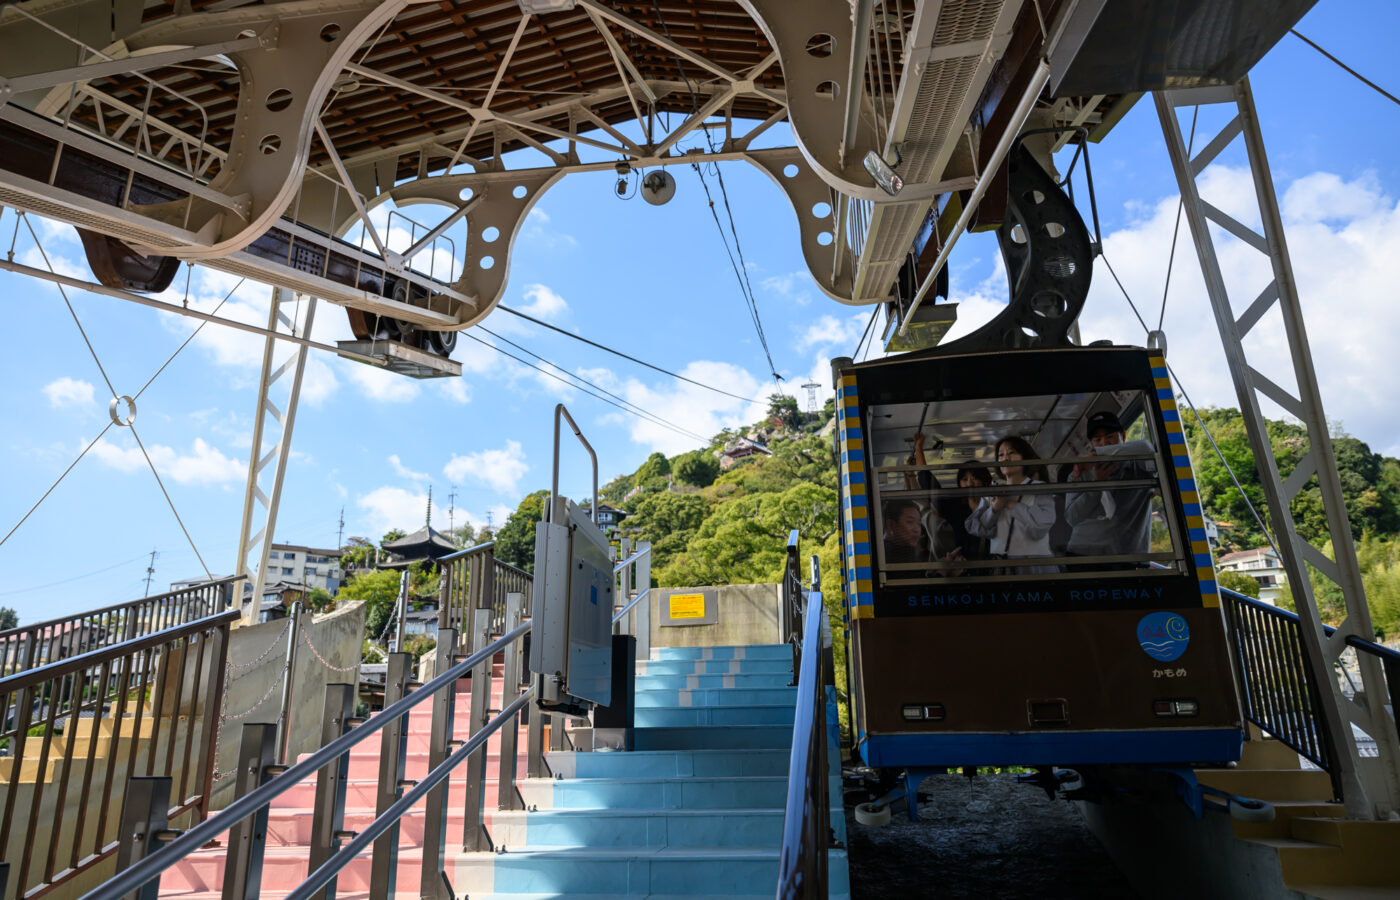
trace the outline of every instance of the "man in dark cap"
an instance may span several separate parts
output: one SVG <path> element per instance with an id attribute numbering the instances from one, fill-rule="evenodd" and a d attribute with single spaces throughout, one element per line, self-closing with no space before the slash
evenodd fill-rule
<path id="1" fill-rule="evenodd" d="M 1140 556 L 1148 552 L 1150 545 L 1152 488 L 1142 487 L 1111 489 L 1106 487 L 1069 494 L 1065 509 L 1065 519 L 1073 528 L 1066 550 L 1069 554 L 1081 556 Z M 1150 460 L 1111 461 L 1111 457 L 1121 454 L 1134 455 L 1152 453 L 1151 445 L 1145 441 L 1127 442 L 1122 423 L 1112 411 L 1099 411 L 1088 418 L 1086 429 L 1093 455 L 1106 458 L 1103 462 L 1077 464 L 1070 478 L 1071 482 L 1105 482 L 1156 477 L 1155 466 Z M 1132 563 L 1125 562 L 1116 565 L 1132 567 Z"/>

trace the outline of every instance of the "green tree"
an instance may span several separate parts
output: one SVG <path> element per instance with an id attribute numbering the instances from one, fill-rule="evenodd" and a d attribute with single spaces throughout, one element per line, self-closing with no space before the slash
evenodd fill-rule
<path id="1" fill-rule="evenodd" d="M 665 455 L 659 452 L 653 452 L 636 472 L 634 479 L 637 484 L 646 484 L 664 480 L 671 472 L 671 465 Z"/>
<path id="2" fill-rule="evenodd" d="M 538 490 L 526 496 L 500 529 L 495 536 L 495 556 L 529 572 L 533 572 L 536 526 L 543 517 L 545 504 L 549 501 L 549 490 Z"/>
<path id="3" fill-rule="evenodd" d="M 635 511 L 626 521 L 627 532 L 636 538 L 652 542 L 652 568 L 656 569 L 669 563 L 675 555 L 684 551 L 710 511 L 710 504 L 699 494 L 688 494 L 657 492 L 641 497 Z"/>
<path id="4" fill-rule="evenodd" d="M 332 610 L 335 605 L 335 600 L 327 590 L 321 587 L 314 587 L 307 594 L 304 601 L 306 607 L 312 611 L 318 613 L 326 612 Z"/>
<path id="5" fill-rule="evenodd" d="M 705 450 L 696 450 L 679 457 L 672 469 L 677 479 L 685 483 L 703 488 L 713 483 L 720 472 L 719 460 L 712 452 Z"/>
<path id="6" fill-rule="evenodd" d="M 9 607 L 0 607 L 0 631 L 9 630 L 18 627 L 18 617 L 16 611 Z"/>
<path id="7" fill-rule="evenodd" d="M 1257 580 L 1239 572 L 1222 570 L 1216 572 L 1218 585 L 1222 588 L 1234 591 L 1256 599 L 1259 597 L 1259 584 Z"/>
<path id="8" fill-rule="evenodd" d="M 397 570 L 386 569 L 359 573 L 353 576 L 341 587 L 337 595 L 337 602 L 351 603 L 362 600 L 366 603 L 365 635 L 372 640 L 378 637 L 391 616 L 398 597 L 401 575 Z"/>
<path id="9" fill-rule="evenodd" d="M 342 549 L 341 564 L 344 569 L 363 568 L 373 565 L 376 549 L 372 541 L 363 537 L 353 536 L 347 539 L 346 544 Z"/>
<path id="10" fill-rule="evenodd" d="M 380 541 L 381 545 L 400 539 L 406 536 L 405 532 L 397 528 L 393 528 L 384 534 Z"/>
<path id="11" fill-rule="evenodd" d="M 770 425 L 781 428 L 795 428 L 801 423 L 801 412 L 795 397 L 780 393 L 776 393 L 769 396 L 769 404 L 767 413 Z"/>

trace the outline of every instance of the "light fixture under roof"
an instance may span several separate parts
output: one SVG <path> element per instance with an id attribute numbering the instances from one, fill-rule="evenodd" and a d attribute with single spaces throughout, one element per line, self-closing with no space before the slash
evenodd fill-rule
<path id="1" fill-rule="evenodd" d="M 576 5 L 576 0 L 516 0 L 520 10 L 525 14 L 540 14 L 573 10 Z"/>

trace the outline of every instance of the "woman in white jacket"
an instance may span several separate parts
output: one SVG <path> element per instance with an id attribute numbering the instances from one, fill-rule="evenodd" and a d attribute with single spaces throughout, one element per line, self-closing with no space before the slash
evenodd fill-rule
<path id="1" fill-rule="evenodd" d="M 989 539 L 989 550 L 992 555 L 1009 559 L 1053 556 L 1049 544 L 1049 532 L 1056 518 L 1053 498 L 1048 494 L 1036 493 L 1025 495 L 1003 495 L 995 497 L 984 497 L 966 521 L 967 530 L 972 534 Z M 1004 483 L 1008 485 L 1047 483 L 1048 475 L 1043 465 L 1022 465 L 1023 461 L 1040 459 L 1031 445 L 1021 437 L 1007 436 L 997 444 L 996 453 Z M 1046 574 L 1060 571 L 1056 565 L 1020 566 L 1008 568 L 1005 574 Z"/>

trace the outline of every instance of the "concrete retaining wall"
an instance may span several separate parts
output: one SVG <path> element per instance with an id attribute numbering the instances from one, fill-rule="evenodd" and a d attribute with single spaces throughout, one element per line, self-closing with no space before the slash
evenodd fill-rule
<path id="1" fill-rule="evenodd" d="M 699 588 L 654 588 L 647 602 L 651 604 L 650 617 L 651 647 L 696 647 L 769 644 L 781 643 L 780 613 L 781 593 L 778 584 L 751 584 Z M 714 610 L 706 609 L 706 619 L 714 622 L 668 625 L 664 624 L 668 598 L 674 594 L 690 594 L 705 593 L 707 603 L 713 602 Z"/>
<path id="2" fill-rule="evenodd" d="M 366 609 L 359 602 L 324 615 L 303 617 L 303 629 L 325 662 L 337 668 L 355 667 L 345 672 L 333 671 L 321 662 L 303 640 L 298 640 L 292 699 L 290 761 L 319 747 L 326 684 L 331 683 L 357 684 Z M 285 663 L 288 619 L 234 629 L 230 636 L 229 659 L 231 666 L 225 709 L 231 720 L 223 722 L 217 770 L 226 773 L 234 764 L 243 723 L 276 723 L 280 712 L 283 688 L 279 681 Z M 232 800 L 233 778 L 226 778 L 215 784 L 213 803 L 219 809 Z M 257 705 L 251 714 L 240 716 Z"/>

